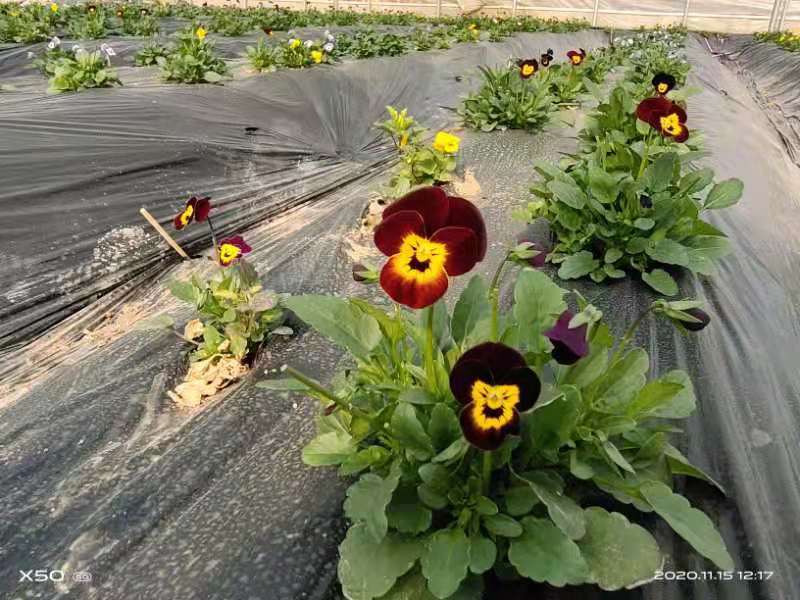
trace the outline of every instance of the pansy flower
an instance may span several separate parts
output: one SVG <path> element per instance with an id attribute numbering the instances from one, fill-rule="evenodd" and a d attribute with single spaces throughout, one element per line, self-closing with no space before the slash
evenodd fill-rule
<path id="1" fill-rule="evenodd" d="M 471 202 L 461 198 L 448 196 L 441 188 L 432 186 L 416 189 L 384 209 L 382 222 L 376 227 L 374 235 L 375 244 L 382 253 L 390 258 L 381 270 L 380 283 L 385 292 L 396 302 L 415 309 L 424 308 L 434 303 L 444 295 L 449 285 L 449 277 L 466 273 L 485 257 L 487 245 L 486 227 L 480 212 Z"/>
<path id="2" fill-rule="evenodd" d="M 559 364 L 568 365 L 573 364 L 588 354 L 587 325 L 585 324 L 572 328 L 568 326 L 574 314 L 566 309 L 560 316 L 553 328 L 545 332 L 545 336 L 552 342 L 553 348 L 551 355 Z"/>
<path id="3" fill-rule="evenodd" d="M 59 9 L 58 4 L 54 3 L 51 3 L 50 5 L 50 9 L 52 13 L 54 13 L 58 12 Z"/>
<path id="4" fill-rule="evenodd" d="M 90 13 L 92 13 L 92 14 L 96 12 L 97 8 L 95 5 L 90 4 L 86 6 L 86 10 Z"/>
<path id="5" fill-rule="evenodd" d="M 207 219 L 211 208 L 209 197 L 200 198 L 193 196 L 187 202 L 182 212 L 175 216 L 173 222 L 175 229 L 180 230 L 182 229 L 193 221 L 202 222 Z"/>
<path id="6" fill-rule="evenodd" d="M 198 39 L 202 42 L 204 40 L 208 33 L 206 29 L 201 25 L 196 29 L 195 34 Z"/>
<path id="7" fill-rule="evenodd" d="M 252 251 L 252 249 L 244 240 L 241 236 L 235 236 L 220 241 L 218 249 L 218 256 L 220 265 L 226 267 L 236 262 L 244 255 Z"/>
<path id="8" fill-rule="evenodd" d="M 659 73 L 654 76 L 652 80 L 652 84 L 659 95 L 665 95 L 676 86 L 676 80 L 674 76 L 664 73 Z"/>
<path id="9" fill-rule="evenodd" d="M 458 152 L 460 145 L 460 139 L 459 137 L 443 131 L 438 131 L 435 137 L 432 146 L 437 151 L 449 154 L 454 154 Z"/>
<path id="10" fill-rule="evenodd" d="M 665 97 L 659 96 L 643 100 L 638 106 L 636 112 L 638 118 L 647 123 L 666 137 L 670 137 L 677 142 L 685 142 L 689 136 L 689 131 L 685 124 L 687 119 L 685 110 Z"/>
<path id="11" fill-rule="evenodd" d="M 694 322 L 680 320 L 680 323 L 684 328 L 690 331 L 695 332 L 702 330 L 709 324 L 711 319 L 709 314 L 699 308 L 690 308 L 683 311 L 698 321 L 692 321 Z"/>
<path id="12" fill-rule="evenodd" d="M 310 52 L 310 56 L 312 60 L 315 64 L 318 64 L 322 62 L 324 56 L 323 52 L 322 52 L 318 50 L 313 50 Z"/>
<path id="13" fill-rule="evenodd" d="M 554 56 L 554 53 L 552 49 L 548 49 L 548 51 L 540 56 L 540 63 L 542 67 L 548 67 L 552 61 Z"/>
<path id="14" fill-rule="evenodd" d="M 122 8 L 121 8 L 116 11 L 116 16 L 119 18 L 123 18 L 124 14 L 124 12 Z"/>
<path id="15" fill-rule="evenodd" d="M 528 59 L 526 60 L 521 60 L 517 62 L 519 69 L 519 74 L 522 79 L 527 79 L 534 75 L 538 69 L 538 62 L 534 59 Z"/>
<path id="16" fill-rule="evenodd" d="M 456 363 L 450 375 L 450 388 L 456 400 L 463 405 L 460 415 L 460 422 L 463 434 L 470 443 L 483 450 L 490 451 L 499 448 L 508 434 L 518 434 L 520 430 L 520 413 L 531 409 L 537 400 L 541 390 L 541 383 L 535 372 L 528 367 L 522 355 L 514 349 L 499 343 L 488 342 L 475 347 L 464 353 Z"/>
<path id="17" fill-rule="evenodd" d="M 518 244 L 528 244 L 527 250 L 536 252 L 536 255 L 526 259 L 528 264 L 535 268 L 541 268 L 545 265 L 547 257 L 551 252 L 547 248 L 523 235 L 517 239 Z"/>
<path id="18" fill-rule="evenodd" d="M 267 36 L 271 36 L 273 35 L 273 31 L 272 28 L 267 27 L 263 27 L 262 30 Z"/>
<path id="19" fill-rule="evenodd" d="M 586 53 L 584 49 L 580 48 L 577 50 L 572 50 L 567 52 L 567 56 L 570 60 L 573 66 L 577 66 L 583 63 L 586 57 Z"/>
<path id="20" fill-rule="evenodd" d="M 149 15 L 149 12 L 147 8 L 141 8 L 140 10 L 140 14 L 141 16 L 145 16 Z"/>

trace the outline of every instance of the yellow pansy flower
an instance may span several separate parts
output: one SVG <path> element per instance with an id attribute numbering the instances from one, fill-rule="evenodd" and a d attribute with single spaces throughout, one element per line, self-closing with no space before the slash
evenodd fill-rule
<path id="1" fill-rule="evenodd" d="M 313 50 L 310 52 L 310 56 L 314 63 L 318 64 L 322 62 L 324 54 L 321 51 L 317 50 Z"/>
<path id="2" fill-rule="evenodd" d="M 55 13 L 58 12 L 59 8 L 57 4 L 56 3 L 52 3 L 51 2 L 50 7 L 51 12 Z"/>
<path id="3" fill-rule="evenodd" d="M 458 152 L 460 145 L 460 138 L 456 136 L 443 131 L 441 131 L 436 134 L 433 144 L 435 150 L 449 154 L 453 154 Z"/>
<path id="4" fill-rule="evenodd" d="M 207 35 L 207 31 L 203 26 L 199 26 L 201 27 L 198 27 L 195 33 L 196 37 L 201 41 L 203 41 Z"/>
<path id="5" fill-rule="evenodd" d="M 289 40 L 289 47 L 293 49 L 294 49 L 298 48 L 301 44 L 301 40 L 294 38 L 296 39 L 293 39 Z"/>

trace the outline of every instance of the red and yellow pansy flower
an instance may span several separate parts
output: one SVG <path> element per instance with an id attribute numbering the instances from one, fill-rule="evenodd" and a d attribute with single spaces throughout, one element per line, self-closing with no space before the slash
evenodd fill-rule
<path id="1" fill-rule="evenodd" d="M 521 60 L 517 62 L 519 69 L 519 74 L 522 79 L 527 79 L 534 75 L 538 69 L 539 65 L 536 59 L 528 59 L 526 60 Z"/>
<path id="2" fill-rule="evenodd" d="M 687 119 L 687 115 L 684 109 L 665 97 L 659 96 L 643 100 L 637 107 L 636 114 L 639 119 L 649 124 L 663 135 L 681 143 L 686 141 L 689 136 L 689 131 L 685 124 Z"/>
<path id="3" fill-rule="evenodd" d="M 584 49 L 580 48 L 577 50 L 572 50 L 567 52 L 567 56 L 571 62 L 573 66 L 577 66 L 583 63 L 586 57 L 586 53 Z"/>
<path id="4" fill-rule="evenodd" d="M 184 209 L 174 218 L 173 223 L 176 230 L 181 230 L 193 221 L 202 222 L 207 219 L 211 208 L 209 197 L 199 198 L 193 196 L 188 200 Z"/>
<path id="5" fill-rule="evenodd" d="M 221 240 L 218 247 L 218 254 L 219 264 L 226 267 L 236 262 L 244 255 L 252 251 L 252 249 L 244 240 L 241 236 L 233 236 L 233 237 Z"/>
<path id="6" fill-rule="evenodd" d="M 535 372 L 528 367 L 522 355 L 514 349 L 500 343 L 488 342 L 475 347 L 464 353 L 455 365 L 450 375 L 450 385 L 453 395 L 463 406 L 460 415 L 460 423 L 465 439 L 481 450 L 490 451 L 499 448 L 508 434 L 518 434 L 520 429 L 520 413 L 531 409 L 537 400 L 541 390 L 541 382 Z"/>
<path id="7" fill-rule="evenodd" d="M 449 277 L 466 273 L 485 257 L 487 245 L 486 227 L 480 212 L 471 202 L 461 198 L 448 196 L 441 188 L 432 186 L 416 189 L 384 209 L 382 221 L 375 229 L 374 238 L 377 248 L 390 259 L 381 270 L 380 283 L 385 292 L 395 301 L 411 308 L 418 309 L 430 306 L 445 294 L 449 285 Z"/>
<path id="8" fill-rule="evenodd" d="M 676 86 L 676 80 L 674 76 L 664 73 L 657 73 L 652 80 L 652 84 L 659 95 L 665 95 Z"/>

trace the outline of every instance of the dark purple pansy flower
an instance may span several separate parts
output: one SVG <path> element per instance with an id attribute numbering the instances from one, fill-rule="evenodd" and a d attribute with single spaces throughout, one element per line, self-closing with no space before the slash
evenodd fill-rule
<path id="1" fill-rule="evenodd" d="M 652 198 L 646 195 L 642 195 L 640 198 L 640 204 L 642 208 L 649 209 L 653 207 L 653 203 Z"/>
<path id="2" fill-rule="evenodd" d="M 523 236 L 518 239 L 518 244 L 530 244 L 529 249 L 539 253 L 532 257 L 526 260 L 533 268 L 542 268 L 545 264 L 547 257 L 551 251 L 538 243 L 526 238 Z"/>
<path id="3" fill-rule="evenodd" d="M 699 308 L 691 308 L 683 311 L 698 320 L 699 322 L 680 321 L 681 325 L 686 329 L 693 332 L 699 331 L 705 328 L 710 322 L 710 315 L 701 309 Z"/>
<path id="4" fill-rule="evenodd" d="M 560 364 L 567 365 L 573 364 L 588 354 L 589 349 L 587 339 L 587 324 L 570 329 L 569 324 L 574 315 L 569 310 L 565 310 L 560 316 L 553 328 L 544 333 L 550 340 L 554 347 L 551 353 L 552 357 Z"/>

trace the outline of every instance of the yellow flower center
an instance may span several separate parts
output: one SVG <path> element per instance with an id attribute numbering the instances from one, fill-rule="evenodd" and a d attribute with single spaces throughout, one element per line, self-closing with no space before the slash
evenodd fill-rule
<path id="1" fill-rule="evenodd" d="M 535 70 L 534 66 L 530 64 L 526 64 L 522 66 L 522 74 L 526 76 L 529 76 L 533 74 Z"/>
<path id="2" fill-rule="evenodd" d="M 683 132 L 683 127 L 680 123 L 678 115 L 673 113 L 665 117 L 660 117 L 660 125 L 662 130 L 672 136 L 676 136 Z"/>
<path id="3" fill-rule="evenodd" d="M 207 33 L 207 32 L 203 27 L 199 27 L 196 31 L 196 35 L 198 39 L 202 41 L 206 37 Z"/>
<path id="4" fill-rule="evenodd" d="M 58 10 L 58 5 L 54 3 L 53 2 L 50 6 L 50 10 L 53 12 L 57 12 Z"/>
<path id="5" fill-rule="evenodd" d="M 447 249 L 444 244 L 431 241 L 415 234 L 409 234 L 404 238 L 400 248 L 397 273 L 406 279 L 412 279 L 421 284 L 428 283 L 438 278 L 444 270 L 444 266 L 447 256 Z"/>
<path id="6" fill-rule="evenodd" d="M 194 213 L 194 208 L 191 206 L 187 206 L 181 215 L 180 220 L 184 226 L 188 224 L 192 217 Z"/>
<path id="7" fill-rule="evenodd" d="M 663 94 L 667 91 L 669 87 L 668 84 L 662 82 L 658 84 L 657 88 L 658 92 Z"/>
<path id="8" fill-rule="evenodd" d="M 520 400 L 520 391 L 517 385 L 503 385 L 493 386 L 477 379 L 469 392 L 472 400 L 471 417 L 476 426 L 482 430 L 498 429 L 508 424 L 514 418 L 514 410 Z"/>
<path id="9" fill-rule="evenodd" d="M 219 258 L 221 263 L 225 265 L 229 264 L 231 262 L 240 256 L 241 252 L 240 248 L 234 245 L 230 244 L 222 244 L 219 248 Z"/>
<path id="10" fill-rule="evenodd" d="M 583 57 L 579 55 L 573 55 L 571 58 L 572 64 L 577 65 L 581 63 L 583 59 Z"/>

